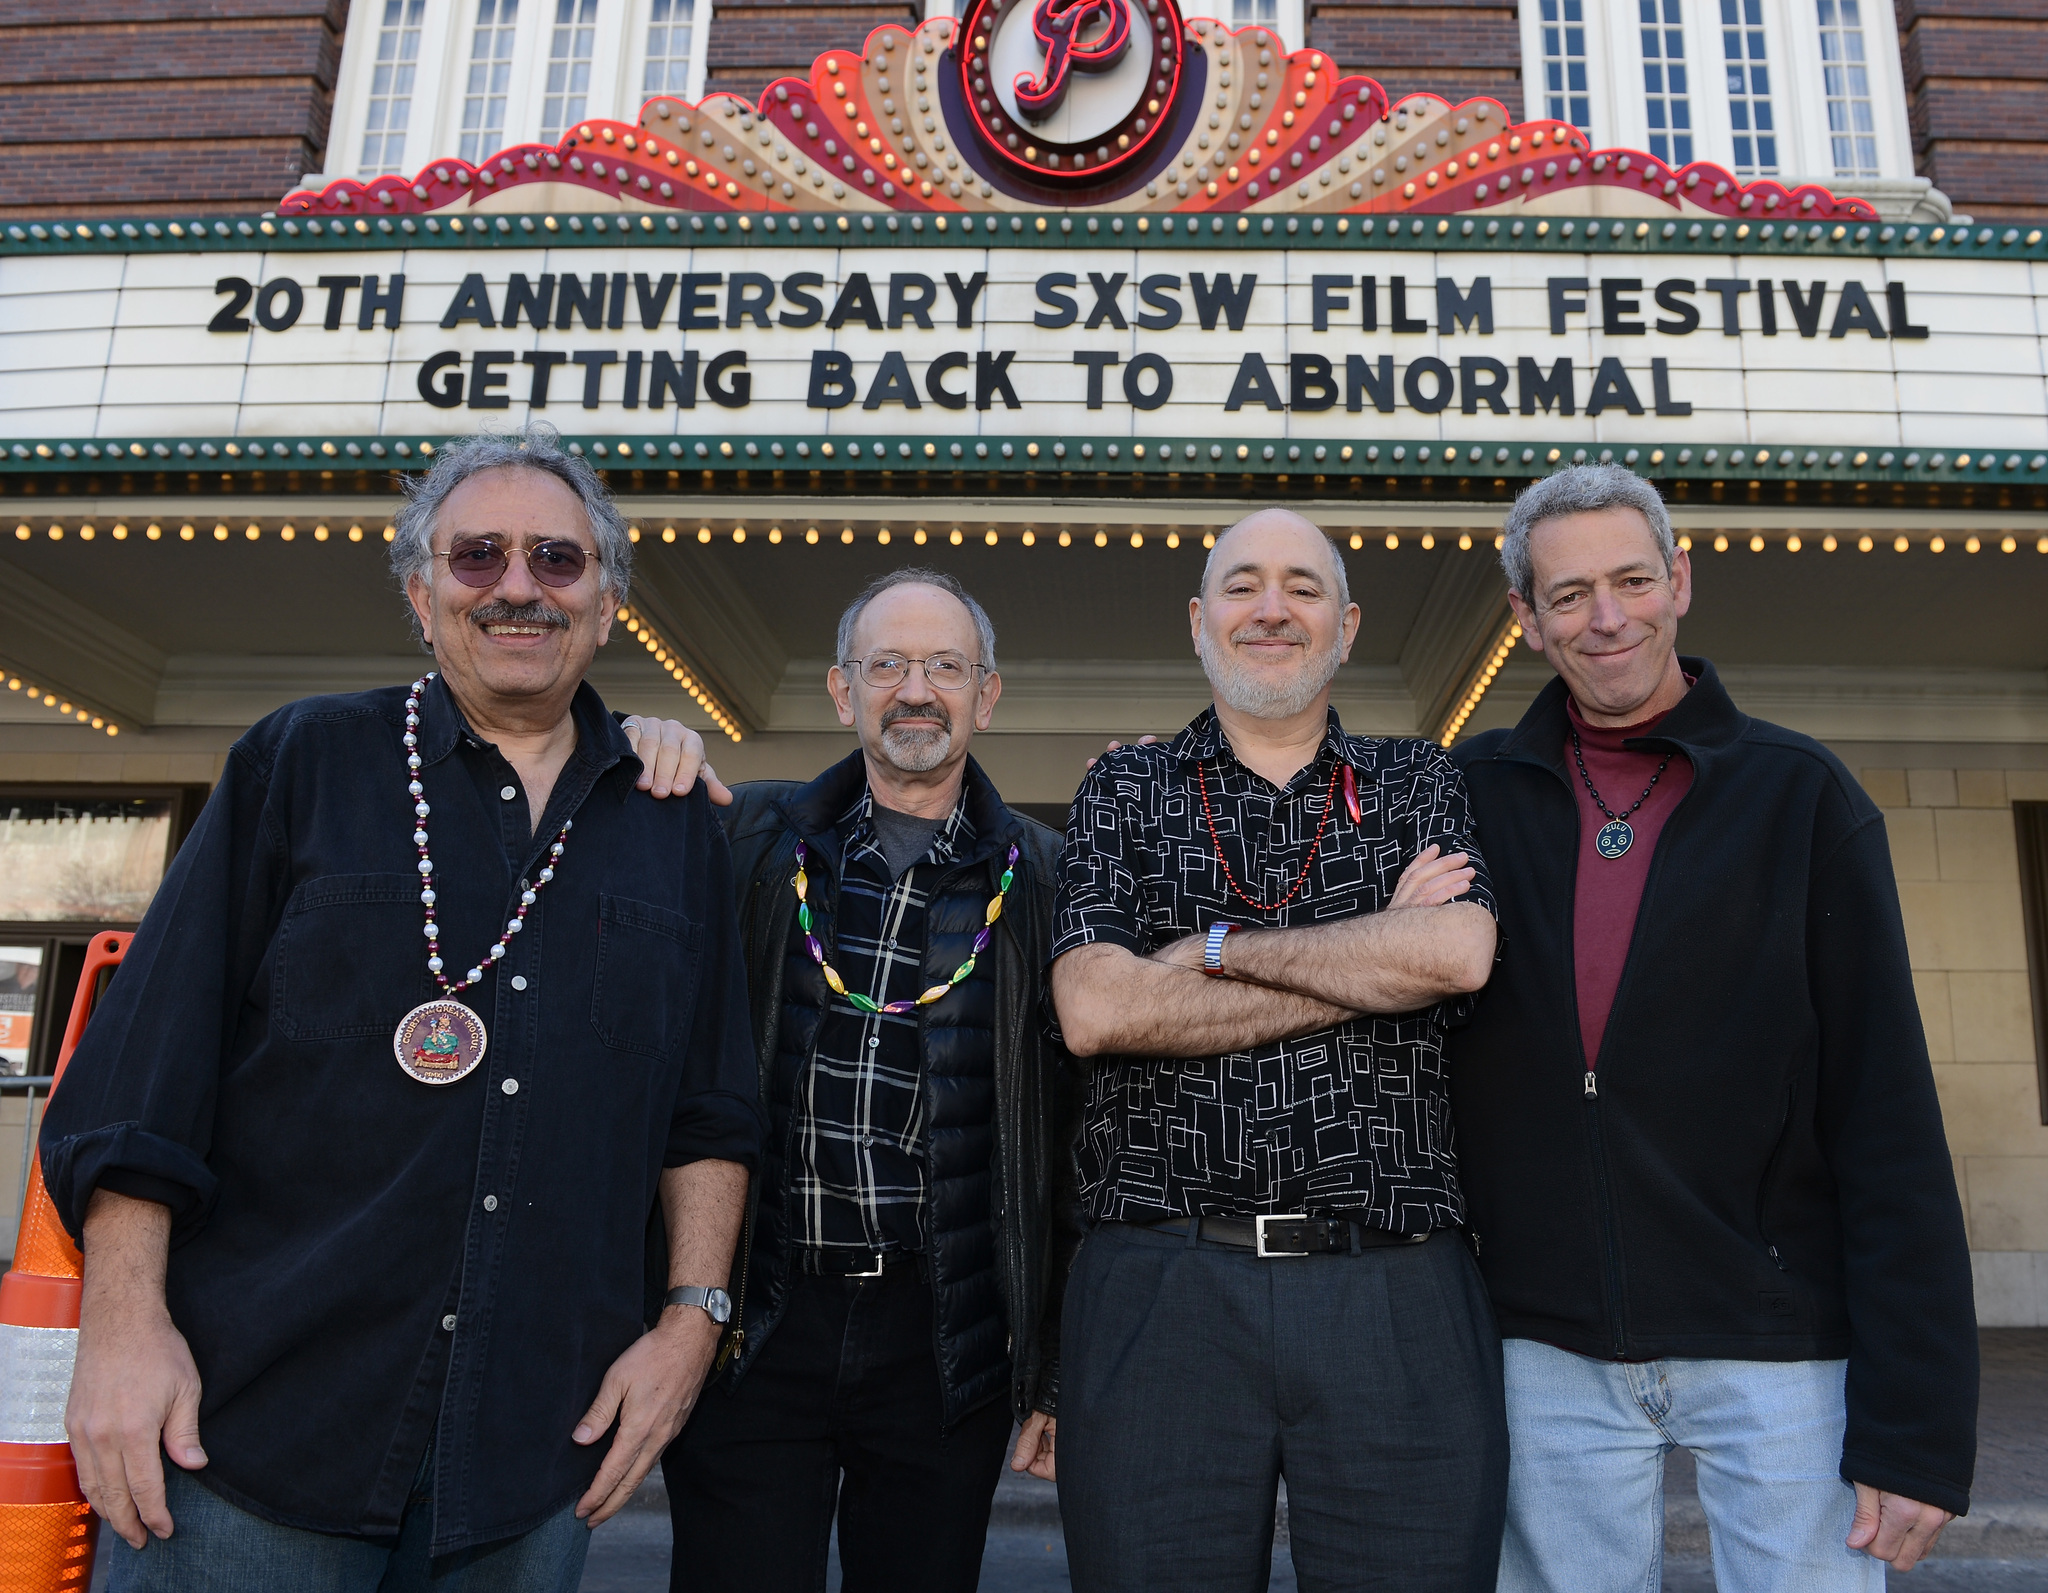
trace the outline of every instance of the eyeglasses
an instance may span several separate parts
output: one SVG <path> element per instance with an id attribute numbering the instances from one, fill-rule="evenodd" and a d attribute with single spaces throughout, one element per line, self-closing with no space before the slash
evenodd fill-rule
<path id="1" fill-rule="evenodd" d="M 847 659 L 843 667 L 860 675 L 870 686 L 880 690 L 893 690 L 905 682 L 913 665 L 921 667 L 926 681 L 936 690 L 951 692 L 967 689 L 987 667 L 954 654 L 941 654 L 919 659 L 883 652 L 867 660 Z"/>
<path id="2" fill-rule="evenodd" d="M 599 558 L 573 541 L 562 539 L 544 539 L 527 548 L 509 547 L 491 538 L 458 541 L 448 552 L 438 552 L 433 556 L 447 560 L 450 573 L 465 586 L 487 590 L 502 580 L 514 552 L 524 557 L 533 580 L 551 588 L 565 588 L 574 584 L 583 574 L 588 563 Z"/>

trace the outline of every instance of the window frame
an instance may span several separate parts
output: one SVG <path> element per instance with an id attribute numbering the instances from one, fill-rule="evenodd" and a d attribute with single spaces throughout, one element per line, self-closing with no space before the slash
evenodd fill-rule
<path id="1" fill-rule="evenodd" d="M 1623 134 L 1617 119 L 1617 61 L 1625 59 L 1635 64 L 1635 82 L 1640 84 L 1640 41 L 1615 39 L 1614 7 L 1605 0 L 1584 0 L 1588 49 L 1587 66 L 1587 97 L 1594 147 L 1607 147 L 1621 142 L 1640 146 L 1642 138 Z M 1523 0 L 1519 8 L 1523 60 L 1524 120 L 1534 120 L 1548 117 L 1540 0 Z M 1627 0 L 1627 28 L 1634 30 L 1635 0 Z M 1642 123 L 1645 119 L 1639 112 L 1635 121 Z"/>
<path id="2" fill-rule="evenodd" d="M 1857 178 L 1836 179 L 1828 131 L 1816 0 L 1765 0 L 1764 11 L 1779 159 L 1775 179 L 1789 186 L 1808 179 L 1853 194 Z M 1584 0 L 1588 38 L 1588 94 L 1594 146 L 1649 150 L 1638 0 Z M 1718 0 L 1682 0 L 1695 158 L 1734 168 L 1733 127 L 1727 97 Z M 1869 66 L 1881 182 L 1914 176 L 1897 21 L 1887 0 L 1861 0 L 1860 9 Z M 1547 116 L 1540 4 L 1526 0 L 1520 6 L 1525 119 Z M 1711 69 L 1703 89 L 1702 69 Z"/>
<path id="3" fill-rule="evenodd" d="M 1781 161 L 1782 173 L 1813 179 L 1852 195 L 1858 178 L 1836 176 L 1828 121 L 1817 0 L 1777 0 L 1786 14 L 1783 32 L 1789 36 L 1790 53 L 1786 60 L 1799 91 L 1789 96 L 1783 117 L 1798 116 L 1800 163 L 1795 172 Z M 1861 23 L 1871 81 L 1872 108 L 1879 182 L 1915 176 L 1896 17 L 1890 0 L 1860 0 Z"/>
<path id="4" fill-rule="evenodd" d="M 622 81 L 628 89 L 627 99 L 633 116 L 655 96 L 642 89 L 649 56 L 648 36 L 652 23 L 652 0 L 631 0 L 631 20 L 622 69 Z M 694 104 L 702 100 L 708 67 L 708 43 L 713 0 L 692 0 L 691 38 L 686 87 L 679 96 Z M 951 15 L 947 10 L 926 11 L 927 16 Z"/>
<path id="5" fill-rule="evenodd" d="M 442 155 L 459 157 L 468 95 L 467 79 L 471 66 L 478 0 L 451 0 L 449 21 L 450 37 L 448 52 L 449 81 L 444 85 L 443 127 L 439 139 Z M 533 29 L 528 26 L 528 14 L 540 0 L 517 0 L 518 13 L 513 25 L 513 46 L 508 64 L 505 121 L 498 138 L 487 147 L 480 146 L 476 159 L 481 160 L 502 148 L 526 141 L 518 126 L 524 101 Z"/>
<path id="6" fill-rule="evenodd" d="M 1769 99 L 1778 158 L 1768 172 L 1756 171 L 1744 176 L 1735 160 L 1734 139 L 1736 135 L 1726 82 L 1727 59 L 1721 38 L 1726 25 L 1719 20 L 1720 0 L 1709 0 L 1704 9 L 1712 11 L 1712 42 L 1716 69 L 1713 113 L 1720 123 L 1720 145 L 1730 157 L 1725 164 L 1745 180 L 1780 179 L 1797 163 L 1786 160 L 1788 153 L 1799 153 L 1796 139 L 1787 127 L 1786 44 L 1781 29 L 1785 0 L 1761 0 L 1762 20 L 1757 31 L 1764 33 L 1766 67 L 1770 75 Z M 1752 125 L 1747 134 L 1753 139 L 1757 136 Z M 1745 22 L 1737 31 L 1751 31 Z"/>
<path id="7" fill-rule="evenodd" d="M 367 2 L 351 7 L 335 88 L 334 109 L 325 156 L 325 178 L 355 177 L 363 180 L 361 156 L 381 18 L 381 7 Z M 426 0 L 421 26 L 421 42 L 406 141 L 403 175 L 409 178 L 435 159 L 447 156 L 445 128 L 450 16 L 454 9 L 453 0 Z"/>

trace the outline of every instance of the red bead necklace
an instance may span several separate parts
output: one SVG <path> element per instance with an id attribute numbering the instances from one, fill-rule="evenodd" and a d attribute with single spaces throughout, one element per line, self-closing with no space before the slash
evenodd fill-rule
<path id="1" fill-rule="evenodd" d="M 1203 762 L 1197 760 L 1197 772 L 1203 809 L 1214 852 L 1231 892 L 1251 907 L 1262 912 L 1273 912 L 1285 907 L 1301 892 L 1318 853 L 1322 839 L 1334 814 L 1339 781 L 1349 770 L 1349 763 L 1341 763 L 1333 772 L 1327 793 L 1324 818 L 1319 826 L 1307 858 L 1291 889 L 1279 901 L 1268 904 L 1249 895 L 1235 878 L 1223 850 L 1213 815 Z M 1355 808 L 1355 796 L 1350 803 Z"/>

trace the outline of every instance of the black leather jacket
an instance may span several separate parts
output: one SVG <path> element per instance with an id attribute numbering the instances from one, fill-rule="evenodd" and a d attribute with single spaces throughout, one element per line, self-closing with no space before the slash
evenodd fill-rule
<path id="1" fill-rule="evenodd" d="M 936 1347 L 947 1424 L 1007 1392 L 1014 1416 L 1055 1409 L 1060 1311 L 1066 1276 L 1083 1229 L 1073 1154 L 1081 1096 L 1076 1064 L 1049 1036 L 1040 999 L 1050 943 L 1060 836 L 1006 807 L 980 767 L 968 760 L 965 799 L 978 839 L 933 892 L 927 922 L 931 961 L 957 967 L 981 925 L 1013 841 L 1021 850 L 1004 910 L 975 975 L 920 1015 L 925 1122 L 926 1240 L 936 1311 Z M 788 1290 L 787 1205 L 791 1095 L 809 1059 L 828 992 L 815 962 L 792 950 L 794 851 L 800 837 L 810 845 L 809 895 L 830 959 L 841 853 L 834 823 L 858 798 L 867 774 L 858 752 L 806 785 L 759 781 L 738 786 L 726 815 L 764 1104 L 772 1123 L 732 1273 L 733 1319 L 720 1360 L 723 1375 L 736 1384 L 780 1318 Z"/>

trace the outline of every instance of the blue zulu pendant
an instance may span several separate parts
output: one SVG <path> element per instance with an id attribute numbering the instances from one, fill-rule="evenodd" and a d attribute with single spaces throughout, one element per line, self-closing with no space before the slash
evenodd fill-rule
<path id="1" fill-rule="evenodd" d="M 1599 830 L 1596 837 L 1596 848 L 1600 856 L 1609 860 L 1619 859 L 1627 853 L 1632 846 L 1634 835 L 1632 827 L 1624 820 L 1616 818 L 1610 821 Z"/>

